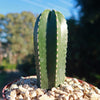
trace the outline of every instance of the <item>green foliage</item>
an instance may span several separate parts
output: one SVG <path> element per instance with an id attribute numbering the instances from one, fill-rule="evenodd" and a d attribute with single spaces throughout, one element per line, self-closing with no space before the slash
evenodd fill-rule
<path id="1" fill-rule="evenodd" d="M 72 76 L 79 76 L 80 79 L 85 78 L 90 83 L 94 84 L 100 88 L 100 81 L 99 77 L 100 73 L 100 45 L 99 47 L 100 43 L 100 9 L 99 4 L 97 0 L 75 0 L 77 1 L 79 6 L 81 6 L 80 15 L 80 20 L 77 25 L 76 23 L 77 21 L 73 19 L 71 19 L 68 21 L 69 35 L 68 51 L 67 64 L 67 75 Z"/>
<path id="2" fill-rule="evenodd" d="M 0 14 L 0 20 L 3 20 L 5 17 L 3 14 Z"/>
<path id="3" fill-rule="evenodd" d="M 0 66 L 0 70 L 7 70 L 7 69 L 11 70 L 15 70 L 17 66 L 16 64 L 11 64 L 5 60 L 3 60 L 2 64 Z"/>
<path id="4" fill-rule="evenodd" d="M 2 71 L 7 69 L 8 70 L 17 69 L 22 72 L 26 74 L 26 75 L 30 75 L 35 74 L 35 67 L 33 58 L 34 54 L 33 47 L 34 47 L 33 42 L 33 29 L 35 22 L 36 18 L 35 15 L 30 12 L 23 11 L 22 13 L 10 13 L 4 16 L 5 15 L 0 14 L 0 34 L 5 33 L 6 33 L 7 36 L 5 37 L 8 41 L 4 43 L 3 44 L 1 40 L 1 45 L 0 49 L 3 51 L 0 51 L 0 56 L 4 57 L 1 59 L 0 60 L 0 70 L 2 70 Z M 5 59 L 7 60 L 4 60 Z"/>
<path id="5" fill-rule="evenodd" d="M 21 60 L 22 59 L 29 54 L 33 54 L 33 40 L 32 42 L 33 37 L 32 34 L 33 36 L 32 32 L 33 34 L 33 29 L 35 21 L 35 16 L 30 12 L 22 12 L 21 14 L 17 13 L 10 13 L 5 16 L 5 27 L 3 31 L 7 33 L 8 35 L 7 40 L 8 38 L 8 46 L 9 44 L 8 50 L 9 48 L 8 54 L 10 63 L 16 64 L 18 61 L 20 64 Z"/>
<path id="6" fill-rule="evenodd" d="M 96 22 L 98 20 L 100 20 L 100 7 L 98 1 L 99 0 L 87 0 L 89 1 L 85 0 L 75 0 L 77 1 L 77 5 L 80 6 L 81 6 L 80 14 L 81 16 L 80 15 L 81 19 L 81 20 L 83 23 L 87 23 L 88 22 L 92 24 Z"/>
<path id="7" fill-rule="evenodd" d="M 22 59 L 22 64 L 17 65 L 17 69 L 19 69 L 21 73 L 25 73 L 24 74 L 29 76 L 30 75 L 36 75 L 36 73 L 35 69 L 36 71 L 35 66 L 34 56 L 33 55 L 29 55 L 27 56 L 26 57 Z"/>
<path id="8" fill-rule="evenodd" d="M 34 45 L 35 51 L 36 65 L 37 69 L 38 85 L 39 86 L 42 88 L 50 89 L 55 86 L 57 87 L 60 84 L 64 82 L 65 76 L 65 68 L 66 58 L 67 40 L 67 28 L 66 21 L 63 15 L 59 12 L 54 10 L 50 11 L 51 10 L 45 10 L 44 12 L 40 14 L 36 21 L 35 27 L 34 30 Z"/>

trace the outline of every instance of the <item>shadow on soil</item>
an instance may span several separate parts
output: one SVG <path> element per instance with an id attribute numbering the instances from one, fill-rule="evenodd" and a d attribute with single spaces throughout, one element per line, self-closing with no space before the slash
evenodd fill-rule
<path id="1" fill-rule="evenodd" d="M 0 96 L 0 100 L 2 100 L 4 99 L 1 99 L 2 97 L 2 90 L 4 86 L 13 81 L 21 77 L 21 76 L 25 76 L 25 75 L 18 71 L 17 70 L 13 71 L 9 70 L 5 71 L 1 71 L 0 69 Z"/>

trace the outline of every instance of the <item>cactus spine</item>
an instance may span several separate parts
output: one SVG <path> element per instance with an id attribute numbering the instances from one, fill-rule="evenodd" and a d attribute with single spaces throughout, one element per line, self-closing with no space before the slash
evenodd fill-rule
<path id="1" fill-rule="evenodd" d="M 40 14 L 36 21 L 34 31 L 34 45 L 36 64 L 37 78 L 38 82 L 38 86 L 45 89 L 51 89 L 52 87 L 56 87 L 60 84 L 64 82 L 65 76 L 65 68 L 66 58 L 67 40 L 67 26 L 66 21 L 63 15 L 59 12 L 54 10 L 50 11 L 51 10 L 45 10 L 44 12 Z"/>

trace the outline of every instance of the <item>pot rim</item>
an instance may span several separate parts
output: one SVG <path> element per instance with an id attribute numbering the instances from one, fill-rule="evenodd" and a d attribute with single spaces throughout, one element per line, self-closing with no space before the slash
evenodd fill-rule
<path id="1" fill-rule="evenodd" d="M 12 82 L 11 82 L 4 86 L 4 88 L 2 90 L 2 96 L 4 100 L 7 100 L 5 94 L 5 89 L 9 87 L 10 86 L 12 86 L 10 85 L 18 81 L 20 79 L 17 79 L 15 80 Z"/>
<path id="2" fill-rule="evenodd" d="M 12 84 L 20 80 L 21 79 L 17 79 L 15 80 L 12 82 L 11 82 L 4 86 L 3 90 L 2 91 L 2 96 L 4 100 L 7 100 L 5 94 L 5 89 L 9 87 L 10 85 L 11 87 L 11 83 Z M 81 83 L 85 82 L 85 81 L 78 79 L 77 80 Z M 91 87 L 94 87 L 92 84 L 88 83 Z M 71 77 L 65 77 L 68 78 L 73 78 Z M 30 76 L 25 76 L 28 77 Z M 87 83 L 87 82 L 86 81 L 86 83 Z"/>

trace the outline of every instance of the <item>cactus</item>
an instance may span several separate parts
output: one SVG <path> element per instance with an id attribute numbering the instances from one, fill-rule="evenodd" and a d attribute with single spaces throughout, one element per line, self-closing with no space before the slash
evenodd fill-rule
<path id="1" fill-rule="evenodd" d="M 64 82 L 65 76 L 65 65 L 66 61 L 67 43 L 67 34 L 68 34 L 67 30 L 67 26 L 66 21 L 64 17 L 60 12 L 53 10 L 51 11 L 47 9 L 44 12 L 39 15 L 36 21 L 34 31 L 34 42 L 35 60 L 36 64 L 37 78 L 37 82 L 38 86 L 44 89 L 51 89 L 52 87 L 56 87 L 60 84 Z"/>

